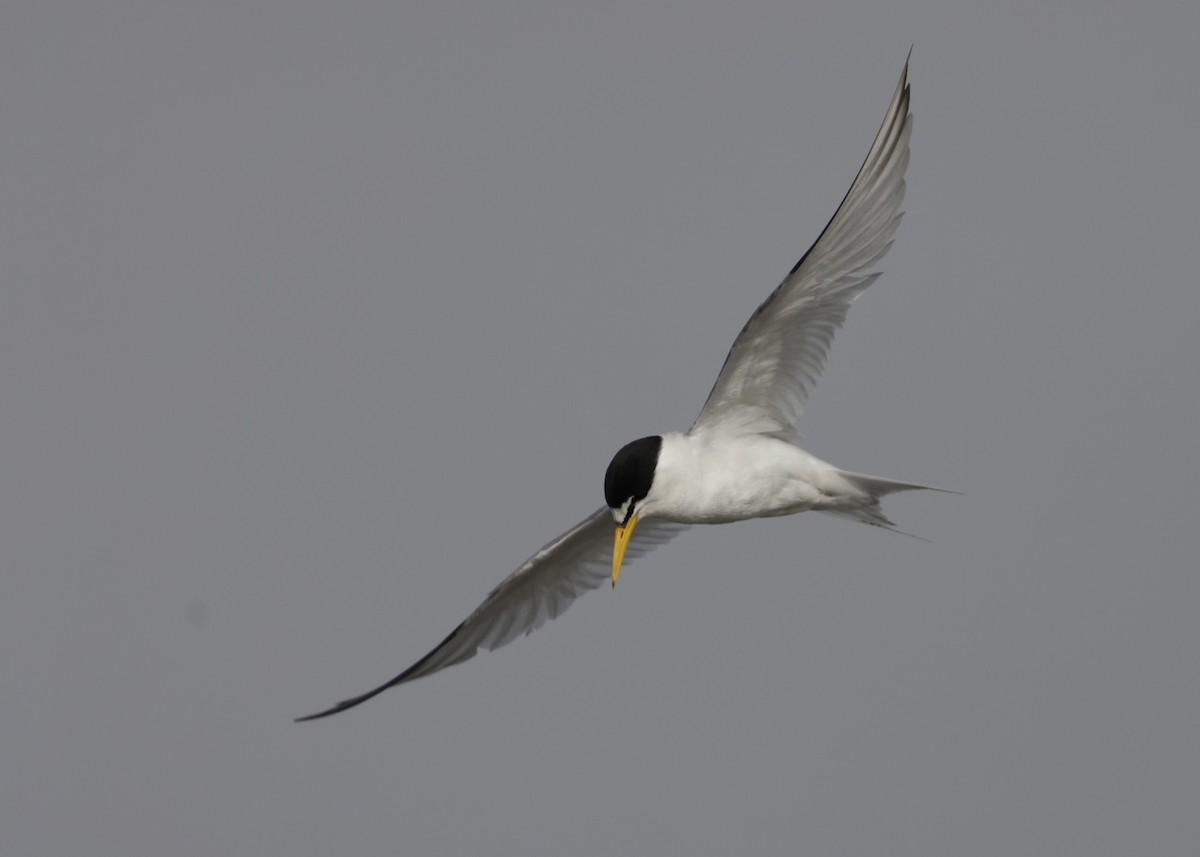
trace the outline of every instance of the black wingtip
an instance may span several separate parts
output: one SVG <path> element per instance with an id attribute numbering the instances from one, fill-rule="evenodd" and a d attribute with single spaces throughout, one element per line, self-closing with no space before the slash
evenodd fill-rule
<path id="1" fill-rule="evenodd" d="M 392 686 L 393 682 L 370 691 L 358 697 L 345 700 L 326 710 L 306 716 L 295 718 L 293 722 L 297 723 L 310 721 L 328 717 L 354 707 L 381 693 Z"/>
<path id="2" fill-rule="evenodd" d="M 405 673 L 389 682 L 359 696 L 347 699 L 326 710 L 313 714 L 297 718 L 293 722 L 305 722 L 328 717 L 359 705 L 400 683 L 406 680 L 411 670 Z"/>
<path id="3" fill-rule="evenodd" d="M 293 719 L 294 723 L 306 722 L 324 718 L 341 712 L 357 704 L 358 700 L 347 700 L 328 709 L 320 712 L 300 717 Z"/>
<path id="4" fill-rule="evenodd" d="M 295 718 L 293 722 L 299 723 L 328 717 L 357 706 L 393 687 L 420 677 L 424 674 L 420 672 L 430 659 L 453 639 L 465 625 L 465 621 L 457 626 L 440 644 L 402 673 L 390 681 L 364 694 L 345 700 L 326 710 L 299 718 Z"/>

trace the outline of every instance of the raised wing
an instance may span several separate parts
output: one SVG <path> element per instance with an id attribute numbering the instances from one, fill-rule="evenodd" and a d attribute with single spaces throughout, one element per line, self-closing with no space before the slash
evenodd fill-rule
<path id="1" fill-rule="evenodd" d="M 351 708 L 394 686 L 420 678 L 472 658 L 480 647 L 492 650 L 536 629 L 565 611 L 579 595 L 610 580 L 614 525 L 610 511 L 606 506 L 540 549 L 493 590 L 467 619 L 458 625 L 439 645 L 394 679 L 362 695 L 345 700 L 325 711 L 299 718 L 297 722 L 322 718 Z M 674 537 L 688 526 L 646 518 L 636 529 L 626 553 L 626 560 L 642 556 Z"/>
<path id="2" fill-rule="evenodd" d="M 807 398 L 823 369 L 835 331 L 842 326 L 851 303 L 881 274 L 872 271 L 890 247 L 901 218 L 912 123 L 907 61 L 882 125 L 861 169 L 838 209 L 821 234 L 771 296 L 755 311 L 733 344 L 713 388 L 690 433 L 714 430 L 792 435 Z"/>

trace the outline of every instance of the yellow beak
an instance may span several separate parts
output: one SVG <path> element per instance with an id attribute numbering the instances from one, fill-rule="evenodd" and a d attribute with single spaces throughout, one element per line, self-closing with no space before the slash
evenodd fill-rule
<path id="1" fill-rule="evenodd" d="M 624 556 L 630 539 L 638 521 L 640 513 L 635 512 L 626 525 L 617 526 L 615 531 L 612 574 L 612 584 L 614 588 L 619 576 Z"/>

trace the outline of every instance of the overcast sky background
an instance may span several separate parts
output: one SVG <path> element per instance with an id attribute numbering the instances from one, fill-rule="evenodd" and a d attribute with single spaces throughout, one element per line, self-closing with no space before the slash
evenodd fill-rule
<path id="1" fill-rule="evenodd" d="M 1200 325 L 1199 6 L 1195 2 L 391 3 L 4 2 L 0 26 L 0 848 L 10 855 L 760 855 L 1184 855 L 1200 840 L 1200 519 Z M 914 128 L 906 217 L 880 280 L 853 309 L 801 426 L 812 451 L 842 467 L 966 492 L 889 497 L 887 513 L 929 544 L 818 515 L 694 529 L 529 638 L 317 724 L 291 721 L 392 677 L 441 639 L 519 561 L 601 503 L 604 466 L 626 440 L 691 424 L 740 325 L 810 244 L 843 197 L 879 124 L 911 43 Z"/>

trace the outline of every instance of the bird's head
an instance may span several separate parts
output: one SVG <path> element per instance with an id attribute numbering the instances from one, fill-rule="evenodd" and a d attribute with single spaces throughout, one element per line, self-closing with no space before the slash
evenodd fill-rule
<path id="1" fill-rule="evenodd" d="M 616 524 L 614 543 L 612 581 L 616 585 L 625 552 L 647 498 L 651 492 L 663 442 L 662 436 L 655 435 L 639 439 L 627 444 L 617 452 L 609 464 L 604 481 L 605 497 Z"/>

